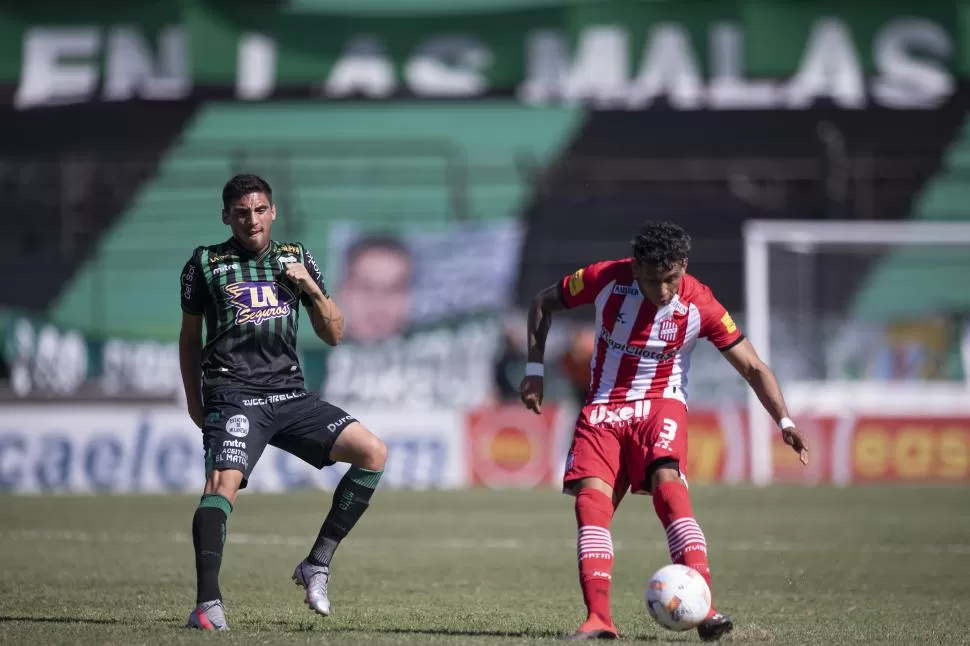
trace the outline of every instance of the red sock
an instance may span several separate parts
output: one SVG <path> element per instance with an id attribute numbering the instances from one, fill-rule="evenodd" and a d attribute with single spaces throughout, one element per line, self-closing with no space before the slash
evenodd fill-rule
<path id="1" fill-rule="evenodd" d="M 698 571 L 711 586 L 711 577 L 708 563 L 705 537 L 699 525 L 694 518 L 687 488 L 682 481 L 667 481 L 654 488 L 653 497 L 654 506 L 658 517 L 666 530 L 668 546 L 671 558 L 674 563 L 686 565 Z M 708 617 L 715 614 L 713 603 Z"/>
<path id="2" fill-rule="evenodd" d="M 609 529 L 614 509 L 612 500 L 605 494 L 592 488 L 583 488 L 576 496 L 575 507 L 578 529 L 577 555 L 579 564 L 579 577 L 585 603 L 591 618 L 595 616 L 608 624 L 611 624 L 610 611 L 610 598 L 611 572 L 614 558 L 611 534 Z"/>

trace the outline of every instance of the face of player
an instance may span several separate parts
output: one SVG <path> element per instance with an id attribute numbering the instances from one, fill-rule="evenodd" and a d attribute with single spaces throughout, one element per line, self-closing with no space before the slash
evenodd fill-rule
<path id="1" fill-rule="evenodd" d="M 392 337 L 403 331 L 407 325 L 410 313 L 410 292 L 411 268 L 409 259 L 398 252 L 388 249 L 373 248 L 363 251 L 348 269 L 348 275 L 340 292 L 341 308 L 348 321 L 347 332 L 352 339 L 362 342 L 374 342 Z"/>
<path id="2" fill-rule="evenodd" d="M 633 265 L 633 272 L 641 291 L 655 306 L 660 307 L 668 305 L 679 291 L 681 280 L 686 272 L 687 264 L 686 260 L 663 272 L 658 267 L 641 265 L 635 261 Z"/>
<path id="3" fill-rule="evenodd" d="M 254 253 L 261 253 L 269 244 L 272 224 L 276 217 L 275 207 L 264 193 L 254 192 L 240 197 L 230 205 L 229 211 L 224 211 L 222 215 L 223 222 L 230 227 L 233 237 L 245 248 Z"/>

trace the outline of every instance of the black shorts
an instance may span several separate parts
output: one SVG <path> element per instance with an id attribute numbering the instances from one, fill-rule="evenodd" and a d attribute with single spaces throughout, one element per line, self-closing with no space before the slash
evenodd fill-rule
<path id="1" fill-rule="evenodd" d="M 267 444 L 274 446 L 295 456 L 319 469 L 334 464 L 330 457 L 332 446 L 343 429 L 357 420 L 343 410 L 318 398 L 315 394 L 305 391 L 293 391 L 282 393 L 257 393 L 235 391 L 215 394 L 206 401 L 203 431 L 203 441 L 205 453 L 206 477 L 215 469 L 231 469 L 243 472 L 241 488 L 245 488 L 251 473 Z"/>

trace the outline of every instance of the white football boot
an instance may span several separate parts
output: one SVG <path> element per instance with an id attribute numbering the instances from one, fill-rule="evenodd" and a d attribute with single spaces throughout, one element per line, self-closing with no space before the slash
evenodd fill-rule
<path id="1" fill-rule="evenodd" d="M 328 566 L 321 566 L 313 565 L 304 560 L 297 565 L 292 577 L 293 581 L 306 590 L 305 603 L 315 612 L 324 616 L 330 616 L 331 608 L 328 596 L 329 570 Z"/>
<path id="2" fill-rule="evenodd" d="M 229 631 L 229 626 L 226 619 L 224 606 L 221 600 L 215 600 L 198 604 L 196 608 L 190 613 L 188 620 L 187 627 L 209 631 Z"/>

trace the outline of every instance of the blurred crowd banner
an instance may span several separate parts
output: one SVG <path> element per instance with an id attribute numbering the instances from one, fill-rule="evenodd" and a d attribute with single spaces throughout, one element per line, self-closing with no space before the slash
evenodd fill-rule
<path id="1" fill-rule="evenodd" d="M 0 420 L 0 491 L 15 493 L 187 493 L 200 491 L 205 479 L 201 436 L 181 408 L 121 405 L 25 406 L 9 406 Z M 390 450 L 382 486 L 397 489 L 446 489 L 479 486 L 494 488 L 559 487 L 575 411 L 552 405 L 539 417 L 513 403 L 475 408 L 466 413 L 440 407 L 406 413 L 394 407 L 377 407 L 354 413 L 383 437 Z M 967 417 L 846 415 L 799 418 L 812 446 L 812 462 L 807 469 L 798 464 L 796 455 L 778 439 L 773 447 L 776 481 L 808 484 L 891 482 L 932 483 L 970 483 L 970 421 Z M 740 483 L 748 478 L 748 448 L 743 413 L 740 409 L 692 410 L 689 463 L 684 468 L 690 483 Z M 248 490 L 274 492 L 308 488 L 333 489 L 347 466 L 339 465 L 319 471 L 269 446 L 257 465 Z"/>
<path id="2" fill-rule="evenodd" d="M 17 315 L 0 316 L 0 372 L 5 373 L 4 388 L 0 389 L 0 398 L 29 399 L 63 398 L 68 399 L 137 399 L 170 401 L 183 396 L 176 344 L 145 340 L 141 341 L 116 338 L 101 339 L 85 335 L 76 330 L 62 327 L 40 318 Z"/>
<path id="3" fill-rule="evenodd" d="M 301 353 L 307 388 L 321 392 L 329 400 L 347 406 L 429 406 L 465 408 L 487 402 L 494 389 L 494 367 L 501 339 L 501 317 L 510 305 L 519 265 L 522 231 L 516 220 L 499 220 L 483 223 L 396 223 L 393 228 L 379 232 L 364 230 L 352 223 L 337 223 L 331 232 L 330 269 L 325 274 L 329 291 L 335 296 L 348 323 L 346 339 L 335 349 L 314 345 Z M 172 401 L 183 397 L 176 344 L 115 338 L 101 339 L 33 317 L 11 314 L 0 318 L 0 376 L 10 387 L 0 390 L 0 399 L 143 400 Z"/>
<path id="4" fill-rule="evenodd" d="M 969 6 L 961 1 L 876 3 L 865 0 L 828 3 L 799 0 L 727 0 L 720 2 L 638 2 L 633 0 L 504 2 L 490 7 L 480 2 L 423 2 L 409 9 L 410 3 L 344 3 L 328 9 L 298 2 L 231 3 L 218 0 L 189 0 L 167 3 L 76 3 L 65 0 L 28 6 L 15 2 L 0 10 L 0 76 L 9 102 L 21 109 L 88 101 L 177 100 L 196 95 L 252 101 L 276 97 L 456 98 L 514 94 L 528 103 L 575 102 L 631 109 L 647 108 L 661 97 L 676 109 L 805 108 L 824 98 L 846 109 L 877 105 L 898 109 L 932 109 L 945 102 L 970 69 Z"/>
<path id="5" fill-rule="evenodd" d="M 337 348 L 305 353 L 308 386 L 319 390 L 327 400 L 346 406 L 385 406 L 469 408 L 488 400 L 493 390 L 495 358 L 499 350 L 502 315 L 510 305 L 518 272 L 522 232 L 516 220 L 498 220 L 484 223 L 396 223 L 391 230 L 368 231 L 351 222 L 337 223 L 330 233 L 328 281 L 346 319 L 347 336 Z M 312 374 L 317 367 L 325 367 L 322 377 Z"/>
<path id="6" fill-rule="evenodd" d="M 202 436 L 181 408 L 171 406 L 153 407 L 85 405 L 66 407 L 23 406 L 7 407 L 0 423 L 0 490 L 18 493 L 184 493 L 200 491 L 205 481 Z M 393 409 L 372 410 L 360 419 L 379 432 L 390 450 L 383 483 L 390 488 L 454 488 L 466 482 L 463 436 L 453 430 L 460 425 L 460 417 L 452 411 L 428 410 L 421 416 L 403 416 Z M 266 447 L 248 489 L 255 491 L 281 491 L 305 488 L 333 488 L 347 468 L 343 464 L 319 471 L 272 447 Z"/>

